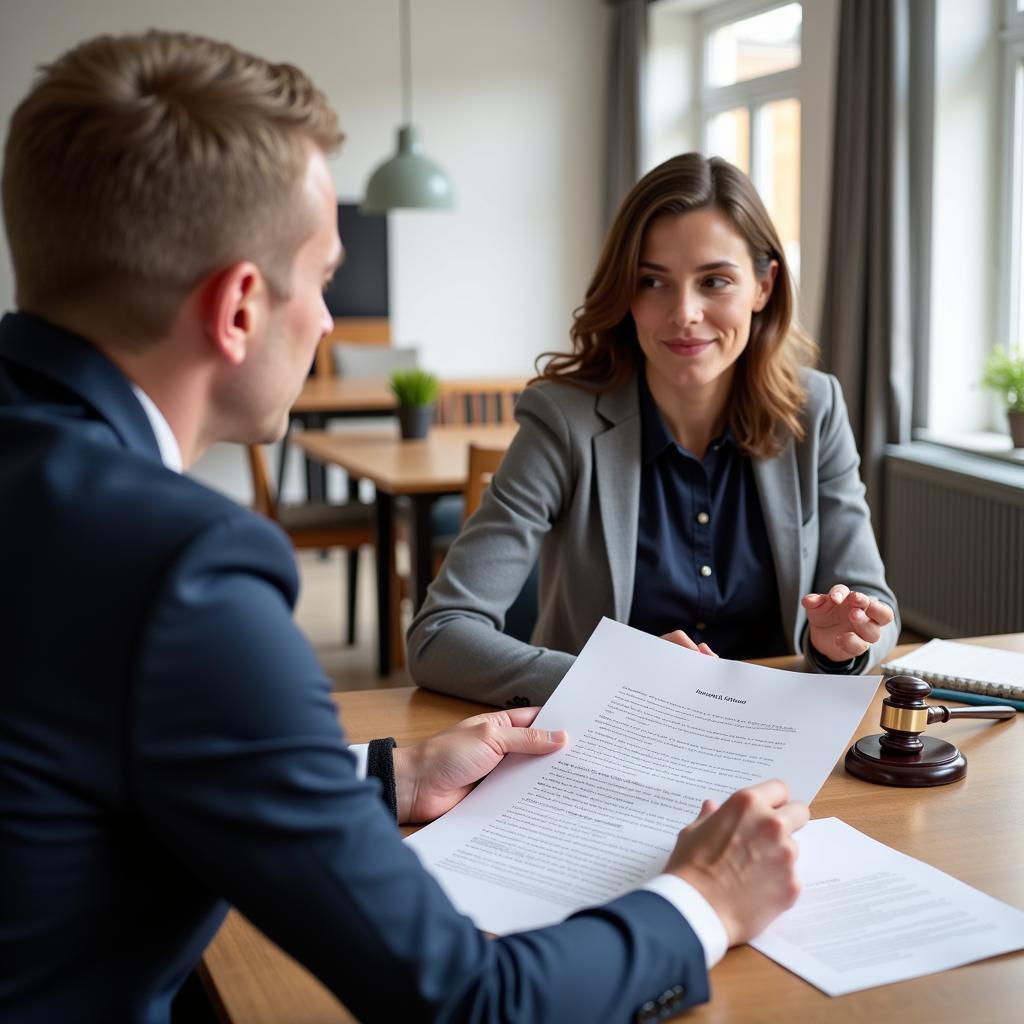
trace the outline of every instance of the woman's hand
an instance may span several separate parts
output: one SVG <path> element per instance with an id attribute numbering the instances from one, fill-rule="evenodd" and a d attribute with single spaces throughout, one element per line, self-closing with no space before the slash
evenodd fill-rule
<path id="1" fill-rule="evenodd" d="M 677 629 L 662 635 L 661 638 L 684 647 L 695 652 L 717 658 L 719 656 L 705 643 L 696 644 L 682 629 Z"/>
<path id="2" fill-rule="evenodd" d="M 847 661 L 860 655 L 879 639 L 882 629 L 894 620 L 893 610 L 883 602 L 856 591 L 851 591 L 845 584 L 837 584 L 826 594 L 807 594 L 801 599 L 808 616 L 810 644 L 824 657 L 837 662 Z"/>

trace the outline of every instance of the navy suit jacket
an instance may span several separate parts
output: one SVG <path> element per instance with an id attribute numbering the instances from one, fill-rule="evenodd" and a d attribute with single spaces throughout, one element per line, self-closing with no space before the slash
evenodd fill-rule
<path id="1" fill-rule="evenodd" d="M 17 314 L 0 321 L 0 666 L 0 1021 L 166 1021 L 172 997 L 233 904 L 323 981 L 360 1019 L 568 1021 L 628 1020 L 650 999 L 673 1011 L 708 998 L 701 946 L 681 915 L 657 894 L 640 891 L 575 916 L 559 926 L 489 941 L 458 913 L 401 839 L 372 782 L 357 777 L 317 658 L 290 619 L 298 581 L 289 541 L 275 526 L 163 465 L 148 420 L 121 372 L 91 345 L 32 316 Z"/>

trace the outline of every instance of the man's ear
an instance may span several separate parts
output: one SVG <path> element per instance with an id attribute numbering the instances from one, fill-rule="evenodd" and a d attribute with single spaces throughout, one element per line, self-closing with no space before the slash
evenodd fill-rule
<path id="1" fill-rule="evenodd" d="M 227 268 L 210 279 L 204 292 L 202 314 L 207 336 L 223 359 L 233 366 L 240 365 L 246 357 L 251 339 L 261 330 L 266 313 L 267 288 L 259 268 L 251 261 L 242 261 Z"/>
<path id="2" fill-rule="evenodd" d="M 767 304 L 773 290 L 778 270 L 778 260 L 772 260 L 764 277 L 758 280 L 758 289 L 753 308 L 754 313 L 762 311 Z"/>

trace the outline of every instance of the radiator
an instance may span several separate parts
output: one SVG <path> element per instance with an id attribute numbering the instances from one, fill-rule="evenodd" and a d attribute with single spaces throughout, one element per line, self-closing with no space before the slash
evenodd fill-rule
<path id="1" fill-rule="evenodd" d="M 897 596 L 904 626 L 928 636 L 953 637 L 1024 631 L 1024 466 L 927 445 L 896 445 L 887 448 L 885 478 L 884 543 L 887 578 Z"/>

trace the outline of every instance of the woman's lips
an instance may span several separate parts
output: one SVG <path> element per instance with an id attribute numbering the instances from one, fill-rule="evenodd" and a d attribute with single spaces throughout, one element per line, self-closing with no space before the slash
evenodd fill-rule
<path id="1" fill-rule="evenodd" d="M 703 339 L 695 338 L 689 339 L 675 338 L 664 341 L 663 343 L 672 353 L 682 356 L 694 356 L 698 355 L 713 344 L 713 339 Z"/>

